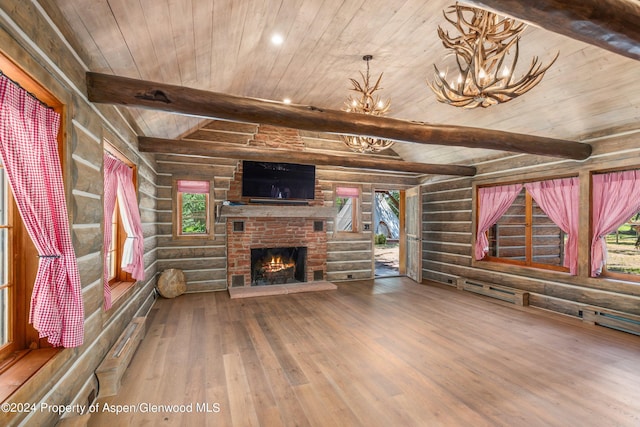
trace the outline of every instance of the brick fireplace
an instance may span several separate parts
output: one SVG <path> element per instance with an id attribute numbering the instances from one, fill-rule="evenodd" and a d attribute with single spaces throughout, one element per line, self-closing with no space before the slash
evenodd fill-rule
<path id="1" fill-rule="evenodd" d="M 228 217 L 227 218 L 227 270 L 229 287 L 250 286 L 252 282 L 251 271 L 251 249 L 299 247 L 306 248 L 306 264 L 304 268 L 304 282 L 324 280 L 326 274 L 327 250 L 327 239 L 324 220 L 318 220 L 313 218 L 269 217 Z M 268 207 L 261 207 L 264 209 L 281 210 L 283 215 L 292 208 L 278 206 Z"/>
<path id="2" fill-rule="evenodd" d="M 250 200 L 242 197 L 242 175 L 244 170 L 240 161 L 236 172 L 227 192 L 227 199 L 240 205 L 222 206 L 222 215 L 226 220 L 227 252 L 227 283 L 229 288 L 251 287 L 251 249 L 305 247 L 306 256 L 303 282 L 317 282 L 325 280 L 327 267 L 327 242 L 326 219 L 335 215 L 333 208 L 324 206 L 324 199 L 322 190 L 316 180 L 315 197 L 302 205 L 282 205 L 275 203 L 271 205 L 253 205 Z M 304 145 L 297 130 L 281 128 L 267 125 L 259 125 L 258 131 L 248 145 L 275 148 L 293 148 L 304 149 Z"/>

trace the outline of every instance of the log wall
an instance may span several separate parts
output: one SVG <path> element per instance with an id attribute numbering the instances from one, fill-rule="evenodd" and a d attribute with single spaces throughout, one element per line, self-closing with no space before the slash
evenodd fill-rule
<path id="1" fill-rule="evenodd" d="M 199 158 L 187 156 L 157 154 L 158 176 L 158 265 L 159 271 L 169 268 L 182 268 L 187 276 L 187 292 L 222 290 L 232 286 L 226 258 L 230 256 L 228 237 L 230 230 L 226 222 L 234 220 L 231 213 L 228 217 L 217 215 L 215 225 L 215 238 L 211 240 L 177 240 L 172 237 L 172 182 L 176 179 L 212 179 L 214 183 L 216 211 L 220 212 L 219 205 L 225 201 L 248 202 L 241 197 L 241 161 L 220 158 Z M 316 193 L 314 201 L 309 204 L 314 207 L 333 207 L 335 185 L 354 186 L 361 188 L 360 209 L 360 231 L 355 233 L 334 233 L 334 217 L 322 218 L 326 228 L 326 270 L 325 279 L 329 281 L 374 278 L 373 259 L 373 199 L 375 190 L 405 189 L 418 184 L 413 174 L 364 171 L 337 167 L 316 166 Z M 300 133 L 294 130 L 262 125 L 258 127 L 245 125 L 240 129 L 232 129 L 238 134 L 241 141 L 260 147 L 282 148 L 283 146 L 309 149 L 322 135 Z M 187 140 L 207 136 L 207 132 L 197 131 L 188 135 Z M 246 136 L 254 132 L 256 136 Z"/>
<path id="2" fill-rule="evenodd" d="M 6 402 L 58 405 L 77 404 L 85 405 L 98 393 L 94 372 L 112 345 L 134 316 L 145 315 L 153 301 L 153 291 L 158 266 L 156 262 L 157 229 L 156 220 L 156 164 L 150 156 L 139 153 L 136 148 L 136 135 L 114 108 L 98 106 L 88 103 L 85 93 L 85 73 L 87 69 L 80 56 L 62 36 L 60 28 L 56 27 L 57 16 L 48 17 L 36 2 L 10 0 L 3 2 L 3 13 L 0 17 L 0 49 L 20 67 L 38 81 L 64 104 L 63 123 L 63 174 L 73 242 L 78 261 L 85 312 L 85 331 L 84 344 L 78 348 L 61 350 L 13 394 Z M 103 245 L 103 139 L 107 140 L 138 166 L 138 193 L 145 245 L 145 280 L 139 282 L 115 302 L 112 309 L 105 311 L 103 307 L 102 262 Z M 0 412 L 0 425 L 55 425 L 60 416 L 54 412 L 37 410 L 32 412 Z"/>
<path id="3" fill-rule="evenodd" d="M 530 292 L 529 305 L 578 317 L 582 316 L 586 304 L 637 315 L 640 311 L 640 286 L 635 282 L 589 277 L 589 214 L 590 172 L 614 169 L 630 169 L 640 167 L 640 132 L 635 131 L 620 135 L 600 136 L 587 141 L 594 147 L 594 156 L 583 162 L 557 160 L 539 156 L 517 155 L 478 164 L 478 175 L 472 178 L 457 178 L 426 181 L 422 186 L 423 225 L 422 230 L 422 275 L 424 280 L 432 280 L 454 286 L 458 277 L 464 277 L 519 289 Z M 579 256 L 579 271 L 576 277 L 563 272 L 517 266 L 494 262 L 472 260 L 475 225 L 475 190 L 478 185 L 519 182 L 557 178 L 566 176 L 579 176 L 581 184 L 580 204 L 583 208 L 580 213 Z"/>
<path id="4" fill-rule="evenodd" d="M 201 159 L 170 155 L 157 155 L 158 177 L 158 271 L 173 268 L 178 268 L 184 271 L 187 284 L 187 292 L 194 292 L 226 289 L 226 238 L 225 223 L 218 218 L 214 218 L 212 239 L 191 239 L 184 237 L 177 239 L 173 237 L 172 213 L 176 202 L 172 199 L 172 186 L 176 179 L 212 180 L 214 188 L 214 204 L 218 206 L 222 200 L 226 200 L 230 182 L 234 176 L 237 161 L 225 159 Z"/>

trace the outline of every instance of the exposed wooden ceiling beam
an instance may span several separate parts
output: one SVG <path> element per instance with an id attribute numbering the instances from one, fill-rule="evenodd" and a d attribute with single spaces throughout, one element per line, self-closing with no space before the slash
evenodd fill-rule
<path id="1" fill-rule="evenodd" d="M 192 155 L 238 159 L 296 163 L 373 169 L 378 170 L 444 175 L 474 176 L 477 168 L 469 166 L 437 164 L 428 164 L 372 157 L 363 155 L 353 156 L 347 156 L 279 149 L 242 146 L 231 144 L 217 143 L 189 140 L 176 140 L 146 137 L 139 137 L 139 151 L 144 152 Z"/>
<path id="2" fill-rule="evenodd" d="M 528 22 L 550 31 L 570 37 L 640 61 L 640 3 L 636 0 L 463 0 L 463 2 Z"/>
<path id="3" fill-rule="evenodd" d="M 173 85 L 89 72 L 87 76 L 87 87 L 88 97 L 91 102 L 112 104 L 152 109 L 197 116 L 253 123 L 261 123 L 290 128 L 342 134 L 361 135 L 414 143 L 489 149 L 534 154 L 580 160 L 586 159 L 591 153 L 591 146 L 577 142 L 487 129 L 447 125 L 434 125 L 371 115 L 359 114 L 300 105 L 289 105 L 278 102 L 229 95 Z"/>

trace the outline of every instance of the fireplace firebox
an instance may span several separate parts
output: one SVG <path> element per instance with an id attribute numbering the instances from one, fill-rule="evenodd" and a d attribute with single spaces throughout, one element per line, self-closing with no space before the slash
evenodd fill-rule
<path id="1" fill-rule="evenodd" d="M 307 251 L 307 247 L 283 247 L 281 248 L 259 248 L 251 249 L 251 286 L 259 286 L 290 283 L 305 282 L 306 278 L 305 270 Z"/>

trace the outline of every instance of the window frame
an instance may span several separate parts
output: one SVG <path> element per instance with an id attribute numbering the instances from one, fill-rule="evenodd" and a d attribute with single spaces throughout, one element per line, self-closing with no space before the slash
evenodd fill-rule
<path id="1" fill-rule="evenodd" d="M 6 328 L 6 343 L 0 342 L 0 372 L 2 369 L 2 361 L 10 354 L 17 350 L 19 346 L 20 336 L 16 330 L 17 304 L 23 299 L 18 297 L 19 291 L 19 287 L 16 283 L 16 269 L 14 265 L 14 255 L 16 252 L 20 253 L 15 224 L 17 209 L 8 181 L 5 174 L 0 185 L 3 185 L 2 193 L 4 200 L 0 202 L 5 205 L 6 213 L 6 223 L 0 224 L 0 228 L 6 230 L 6 237 L 5 235 L 7 254 L 0 262 L 6 261 L 5 271 L 6 269 L 7 282 L 3 284 L 0 277 L 0 290 L 6 289 L 7 307 L 7 325 L 0 325 L 3 329 Z M 0 173 L 4 175 L 4 166 L 0 163 Z M 4 316 L 0 321 L 5 321 Z"/>
<path id="2" fill-rule="evenodd" d="M 511 265 L 525 268 L 538 269 L 563 273 L 569 273 L 570 271 L 568 267 L 539 263 L 533 261 L 533 235 L 531 231 L 533 216 L 533 198 L 524 186 L 524 184 L 531 182 L 537 182 L 574 177 L 577 175 L 573 174 L 558 174 L 558 175 L 539 177 L 515 181 L 492 182 L 473 185 L 474 209 L 474 214 L 472 254 L 472 265 L 481 267 L 483 263 L 492 263 L 506 265 Z M 525 194 L 525 261 L 514 260 L 492 256 L 488 254 L 481 260 L 476 260 L 473 253 L 477 239 L 479 207 L 480 201 L 478 194 L 481 188 L 506 185 L 512 184 L 523 184 L 522 190 Z M 562 235 L 567 235 L 561 230 Z"/>
<path id="3" fill-rule="evenodd" d="M 207 240 L 215 240 L 215 223 L 216 219 L 215 210 L 215 190 L 213 178 L 207 178 L 188 176 L 174 176 L 172 180 L 172 240 L 194 240 L 198 241 Z M 182 192 L 178 192 L 178 181 L 184 181 L 182 180 L 209 182 L 209 191 L 206 195 L 206 223 L 207 233 L 182 233 Z"/>
<path id="4" fill-rule="evenodd" d="M 534 261 L 533 232 L 533 210 L 534 200 L 530 193 L 523 187 L 525 199 L 525 221 L 524 225 L 525 235 L 524 243 L 525 249 L 525 260 L 523 261 L 515 260 L 493 256 L 488 254 L 481 261 L 495 262 L 500 263 L 516 265 L 526 267 L 551 270 L 569 273 L 569 268 L 550 264 L 539 263 Z M 565 233 L 561 231 L 561 236 L 564 236 Z M 497 223 L 491 227 L 495 227 Z M 560 240 L 564 241 L 564 237 Z"/>
<path id="5" fill-rule="evenodd" d="M 334 232 L 338 234 L 353 234 L 361 232 L 361 217 L 362 211 L 361 207 L 362 195 L 362 185 L 344 184 L 335 183 L 333 190 L 333 203 L 336 204 L 338 188 L 343 188 L 356 189 L 358 192 L 358 197 L 348 197 L 353 199 L 352 204 L 352 230 L 337 230 L 337 216 L 339 212 L 336 208 L 336 214 L 334 222 Z"/>
<path id="6" fill-rule="evenodd" d="M 129 272 L 124 271 L 121 266 L 122 255 L 124 246 L 127 236 L 123 223 L 119 208 L 119 200 L 117 196 L 114 208 L 113 217 L 108 220 L 112 221 L 112 234 L 111 247 L 103 249 L 115 253 L 115 271 L 113 276 L 110 275 L 108 283 L 111 289 L 112 308 L 116 300 L 122 296 L 124 292 L 134 285 L 136 281 Z M 104 138 L 103 143 L 104 151 L 109 154 L 117 158 L 132 169 L 132 177 L 133 185 L 137 192 L 138 187 L 137 170 L 136 164 L 131 161 L 114 146 L 108 139 Z M 107 217 L 102 219 L 107 222 Z M 114 223 L 118 226 L 113 227 Z M 114 263 L 113 258 L 110 262 Z"/>
<path id="7" fill-rule="evenodd" d="M 13 281 L 9 287 L 9 342 L 0 346 L 0 375 L 10 374 L 15 388 L 19 388 L 25 378 L 18 372 L 14 373 L 12 369 L 14 365 L 22 366 L 21 361 L 29 359 L 28 355 L 35 351 L 47 351 L 54 355 L 58 350 L 51 347 L 46 338 L 40 338 L 38 332 L 29 322 L 30 300 L 39 263 L 38 253 L 24 225 L 10 187 L 7 182 L 7 206 L 11 230 L 10 244 L 8 260 L 9 275 Z M 65 190 L 69 184 L 66 169 L 64 138 L 66 122 L 65 117 L 65 106 L 58 98 L 8 57 L 0 51 L 0 70 L 10 79 L 17 83 L 34 97 L 60 115 L 60 124 L 57 137 L 58 152 Z M 40 362 L 25 362 L 30 365 L 44 363 Z M 4 400 L 0 394 L 0 401 Z M 4 170 L 0 170 L 4 174 Z"/>
<path id="8" fill-rule="evenodd" d="M 607 264 L 605 263 L 600 274 L 595 277 L 589 277 L 592 279 L 618 280 L 622 281 L 640 283 L 640 274 L 636 275 L 629 273 L 611 271 L 607 269 Z M 640 165 L 636 165 L 634 166 L 628 166 L 616 168 L 610 168 L 591 171 L 589 174 L 589 179 L 590 183 L 589 188 L 590 193 L 589 198 L 590 202 L 593 200 L 593 175 L 621 172 L 632 170 L 640 170 Z M 590 203 L 589 210 L 589 224 L 590 228 L 589 233 L 589 242 L 593 241 L 592 217 L 593 213 L 593 204 Z M 589 257 L 589 261 L 591 262 L 591 257 Z"/>

